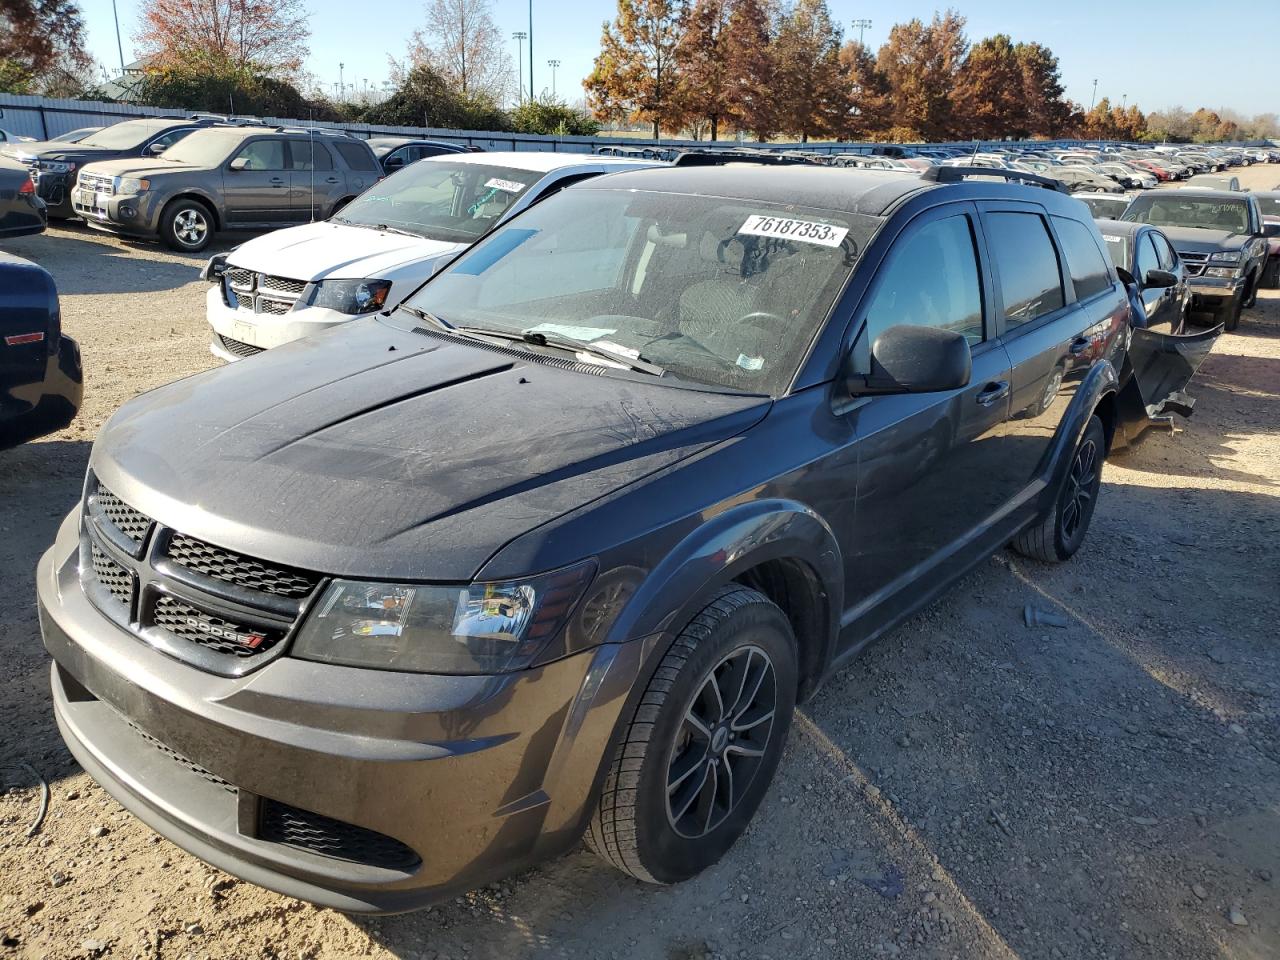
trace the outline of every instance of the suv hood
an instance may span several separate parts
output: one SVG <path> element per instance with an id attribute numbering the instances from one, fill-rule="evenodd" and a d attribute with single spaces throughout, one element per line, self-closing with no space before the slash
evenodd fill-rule
<path id="1" fill-rule="evenodd" d="M 92 162 L 98 157 L 110 159 L 128 151 L 110 148 L 98 147 L 62 142 L 17 142 L 10 144 L 6 144 L 3 152 L 12 155 L 20 154 L 44 159 L 71 160 L 80 163 Z"/>
<path id="2" fill-rule="evenodd" d="M 464 249 L 465 245 L 334 223 L 325 221 L 276 231 L 252 239 L 238 247 L 228 258 L 229 265 L 293 279 L 313 281 L 329 278 L 369 278 L 380 277 L 407 263 L 444 257 Z"/>
<path id="3" fill-rule="evenodd" d="M 1241 234 L 1226 230 L 1204 228 L 1159 226 L 1159 228 L 1173 244 L 1176 250 L 1197 253 L 1238 250 L 1248 243 L 1251 238 L 1250 234 Z"/>
<path id="4" fill-rule="evenodd" d="M 87 161 L 92 163 L 93 173 L 114 177 L 146 177 L 183 172 L 194 169 L 204 169 L 190 164 L 135 157 L 93 162 L 91 158 Z"/>
<path id="5" fill-rule="evenodd" d="M 103 428 L 93 449 L 90 469 L 123 500 L 167 526 L 250 556 L 329 574 L 372 578 L 466 582 L 509 540 L 745 430 L 766 415 L 768 398 L 689 390 L 621 376 L 582 373 L 433 335 L 420 335 L 368 318 L 151 391 L 125 404 Z M 584 556 L 609 544 L 585 545 Z"/>

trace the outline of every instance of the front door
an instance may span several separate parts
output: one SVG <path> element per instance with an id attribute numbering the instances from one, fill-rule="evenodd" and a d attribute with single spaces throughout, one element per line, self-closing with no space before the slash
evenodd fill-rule
<path id="1" fill-rule="evenodd" d="M 886 328 L 902 324 L 935 326 L 964 333 L 973 353 L 971 382 L 962 389 L 941 393 L 873 397 L 851 412 L 858 448 L 858 478 L 853 528 L 845 548 L 847 598 L 844 625 L 858 627 L 845 635 L 849 643 L 862 639 L 947 578 L 943 571 L 950 563 L 962 563 L 977 551 L 981 533 L 1012 492 L 1001 461 L 1000 431 L 1009 411 L 1010 372 L 1006 354 L 995 339 L 988 309 L 990 291 L 979 268 L 975 209 L 969 204 L 952 204 L 918 217 L 903 231 L 881 267 L 867 297 L 859 340 L 869 347 Z"/>
<path id="2" fill-rule="evenodd" d="M 224 172 L 224 197 L 228 225 L 288 222 L 291 216 L 289 177 L 284 139 L 280 137 L 255 139 L 248 142 L 231 158 Z"/>

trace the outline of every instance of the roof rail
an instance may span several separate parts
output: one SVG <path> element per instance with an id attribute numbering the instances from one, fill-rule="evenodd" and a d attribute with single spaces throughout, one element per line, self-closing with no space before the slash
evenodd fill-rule
<path id="1" fill-rule="evenodd" d="M 311 134 L 324 136 L 352 138 L 351 134 L 345 131 L 330 128 L 310 127 L 286 126 L 278 126 L 274 128 L 274 132 L 281 133 Z"/>
<path id="2" fill-rule="evenodd" d="M 215 122 L 226 123 L 232 119 L 229 116 L 212 113 L 200 112 L 195 112 L 188 115 L 185 119 L 194 120 L 201 120 Z"/>
<path id="3" fill-rule="evenodd" d="M 995 177 L 1034 185 L 1066 194 L 1071 192 L 1062 182 L 1052 178 L 1017 170 L 997 168 L 951 166 L 936 166 L 921 173 L 921 179 L 941 183 L 961 182 L 970 177 Z"/>
<path id="4" fill-rule="evenodd" d="M 769 165 L 813 165 L 815 161 L 807 157 L 778 152 L 770 152 L 763 150 L 737 149 L 718 150 L 697 148 L 679 151 L 672 162 L 674 166 L 711 166 L 732 163 L 749 163 Z"/>

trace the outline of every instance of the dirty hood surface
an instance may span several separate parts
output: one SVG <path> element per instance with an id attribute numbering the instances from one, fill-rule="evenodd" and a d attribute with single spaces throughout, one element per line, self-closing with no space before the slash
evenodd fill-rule
<path id="1" fill-rule="evenodd" d="M 149 392 L 124 405 L 98 435 L 90 468 L 120 498 L 165 525 L 251 556 L 331 574 L 448 581 L 470 579 L 505 543 L 533 528 L 750 427 L 768 412 L 768 399 L 683 389 L 643 380 L 575 372 L 438 336 L 426 336 L 373 320 L 360 321 Z"/>

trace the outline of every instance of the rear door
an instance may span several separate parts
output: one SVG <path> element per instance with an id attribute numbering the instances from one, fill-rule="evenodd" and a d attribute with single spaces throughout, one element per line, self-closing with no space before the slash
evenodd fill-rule
<path id="1" fill-rule="evenodd" d="M 290 196 L 290 219 L 296 222 L 307 222 L 326 218 L 347 194 L 345 178 L 342 172 L 336 168 L 333 157 L 322 138 L 298 139 L 288 140 Z"/>
<path id="2" fill-rule="evenodd" d="M 989 310 L 993 292 L 980 265 L 976 207 L 968 203 L 951 203 L 920 215 L 899 235 L 863 301 L 857 350 L 867 350 L 886 329 L 899 324 L 934 326 L 962 333 L 969 342 L 973 357 L 970 385 L 950 392 L 871 397 L 853 413 L 859 461 L 854 528 L 845 547 L 849 606 L 845 622 L 861 621 L 863 636 L 910 602 L 915 585 L 945 576 L 949 560 L 975 552 L 975 536 L 1001 508 L 1012 492 L 1003 463 L 999 434 L 1010 409 L 1010 371 L 1006 355 L 996 338 Z"/>
<path id="3" fill-rule="evenodd" d="M 1128 317 L 1128 302 L 1100 245 L 1083 223 L 1047 216 L 1037 204 L 1016 202 L 981 203 L 982 218 L 996 278 L 1000 340 L 1010 360 L 1012 391 L 1010 417 L 1001 430 L 1004 456 L 1000 467 L 1020 490 L 1017 514 L 1029 518 L 1038 506 L 1035 497 L 1047 482 L 1051 445 L 1078 386 L 1093 363 L 1110 356 L 1119 327 Z"/>
<path id="4" fill-rule="evenodd" d="M 229 225 L 290 222 L 292 215 L 286 143 L 284 137 L 261 137 L 247 141 L 233 156 L 224 169 L 224 200 L 226 208 L 226 218 Z"/>

